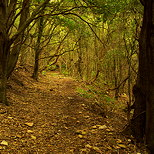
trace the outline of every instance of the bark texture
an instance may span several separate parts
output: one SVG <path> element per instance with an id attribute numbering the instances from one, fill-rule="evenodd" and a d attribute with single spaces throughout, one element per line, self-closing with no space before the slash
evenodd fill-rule
<path id="1" fill-rule="evenodd" d="M 151 154 L 152 153 L 154 152 L 154 4 L 153 0 L 145 0 L 147 1 L 142 1 L 144 5 L 144 9 L 143 24 L 141 30 L 140 38 L 139 43 L 139 51 L 140 49 L 139 56 L 139 64 L 138 77 L 136 85 L 134 87 L 133 94 L 134 92 L 135 99 L 134 108 L 135 106 L 134 114 L 133 118 L 131 122 L 131 128 L 133 132 L 133 134 L 138 141 L 143 140 L 144 136 L 145 137 L 147 146 Z"/>

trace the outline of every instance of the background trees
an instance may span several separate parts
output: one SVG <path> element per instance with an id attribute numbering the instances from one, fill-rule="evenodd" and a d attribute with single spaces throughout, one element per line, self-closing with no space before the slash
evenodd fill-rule
<path id="1" fill-rule="evenodd" d="M 16 65 L 21 48 L 21 46 L 23 43 L 25 39 L 24 35 L 26 29 L 35 18 L 42 10 L 49 1 L 50 0 L 47 0 L 43 2 L 31 13 L 29 17 L 28 18 L 29 12 L 30 2 L 29 0 L 17 1 L 18 0 L 9 1 L 5 0 L 0 2 L 0 22 L 1 20 L 0 27 L 0 54 L 0 101 L 4 103 L 4 104 L 8 104 L 6 100 L 6 86 L 7 80 L 10 76 Z"/>

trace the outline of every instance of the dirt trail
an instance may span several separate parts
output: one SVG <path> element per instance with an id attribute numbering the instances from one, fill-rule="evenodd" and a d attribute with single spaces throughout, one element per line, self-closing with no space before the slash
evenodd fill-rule
<path id="1" fill-rule="evenodd" d="M 48 73 L 44 76 L 40 76 L 39 83 L 30 78 L 30 74 L 25 70 L 18 70 L 9 82 L 9 88 L 8 97 L 11 105 L 8 108 L 0 103 L 0 154 L 83 154 L 81 153 L 90 154 L 100 153 L 104 154 L 119 153 L 123 154 L 132 153 L 136 153 L 134 146 L 131 141 L 117 134 L 118 127 L 114 127 L 110 117 L 103 117 L 91 111 L 87 100 L 79 96 L 76 91 L 76 87 L 80 84 L 72 78 L 62 76 L 55 73 Z"/>

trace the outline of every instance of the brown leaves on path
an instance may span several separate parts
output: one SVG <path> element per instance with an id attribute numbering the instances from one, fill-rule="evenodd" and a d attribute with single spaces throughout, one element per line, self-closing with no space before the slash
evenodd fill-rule
<path id="1" fill-rule="evenodd" d="M 91 102 L 79 96 L 76 91 L 76 87 L 80 84 L 70 77 L 65 77 L 55 72 L 48 73 L 44 76 L 40 76 L 39 83 L 30 78 L 31 74 L 24 70 L 20 70 L 15 72 L 9 83 L 8 97 L 11 105 L 8 108 L 0 103 L 0 153 L 3 154 L 25 154 L 29 153 L 34 154 L 51 154 L 49 153 L 58 154 L 95 154 L 100 153 L 104 154 L 117 153 L 137 153 L 135 146 L 130 142 L 132 141 L 123 137 L 117 133 L 118 130 L 112 126 L 110 119 L 95 114 L 89 110 L 89 105 Z"/>

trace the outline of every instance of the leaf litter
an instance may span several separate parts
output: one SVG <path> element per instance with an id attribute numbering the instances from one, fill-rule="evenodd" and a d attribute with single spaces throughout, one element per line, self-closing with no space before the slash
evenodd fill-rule
<path id="1" fill-rule="evenodd" d="M 70 77 L 66 77 L 55 72 L 56 75 L 52 76 L 52 72 L 48 73 L 45 75 L 40 75 L 39 82 L 32 80 L 30 72 L 26 69 L 18 69 L 12 76 L 9 81 L 10 88 L 8 90 L 8 98 L 10 105 L 8 108 L 0 103 L 0 119 L 1 123 L 0 128 L 0 153 L 3 154 L 12 153 L 10 154 L 19 153 L 25 154 L 30 153 L 46 154 L 44 153 L 63 154 L 83 154 L 81 153 L 90 154 L 104 154 L 119 153 L 123 154 L 132 153 L 130 154 L 140 153 L 140 150 L 133 144 L 132 139 L 127 138 L 119 133 L 122 129 L 124 125 L 124 119 L 120 116 L 114 115 L 114 113 L 110 114 L 105 117 L 96 114 L 89 109 L 89 104 L 91 104 L 92 100 L 79 96 L 75 89 L 81 84 Z M 24 86 L 19 85 L 15 79 L 18 79 Z"/>

